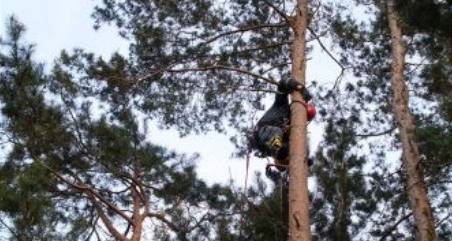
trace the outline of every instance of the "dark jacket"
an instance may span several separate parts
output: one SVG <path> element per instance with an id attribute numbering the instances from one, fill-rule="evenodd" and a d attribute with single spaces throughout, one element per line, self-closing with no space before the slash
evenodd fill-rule
<path id="1" fill-rule="evenodd" d="M 290 118 L 290 107 L 288 98 L 288 94 L 280 92 L 275 95 L 275 99 L 273 104 L 265 113 L 257 123 L 257 128 L 260 128 L 266 125 L 276 126 L 279 127 L 284 128 L 288 125 Z"/>
<path id="2" fill-rule="evenodd" d="M 271 130 L 275 130 L 275 134 L 278 133 L 284 133 L 286 129 L 289 125 L 290 117 L 290 106 L 289 102 L 288 95 L 280 85 L 278 88 L 278 93 L 275 94 L 275 98 L 274 102 L 271 107 L 267 110 L 257 123 L 252 135 L 251 142 L 251 148 L 259 150 L 258 156 L 263 157 L 269 156 L 271 153 L 268 147 L 265 143 L 266 139 L 259 135 L 261 129 L 267 126 L 276 127 Z M 283 134 L 285 139 L 287 139 L 287 135 Z"/>

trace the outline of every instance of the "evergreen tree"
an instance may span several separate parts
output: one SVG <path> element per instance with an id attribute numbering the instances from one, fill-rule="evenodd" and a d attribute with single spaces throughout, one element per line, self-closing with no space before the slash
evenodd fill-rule
<path id="1" fill-rule="evenodd" d="M 378 137 L 379 133 L 367 132 L 360 127 L 364 124 L 360 106 L 356 104 L 355 88 L 347 82 L 346 87 L 342 90 L 338 89 L 335 94 L 328 94 L 328 90 L 319 90 L 320 95 L 318 99 L 323 107 L 320 112 L 326 122 L 324 138 L 320 144 L 316 153 L 312 174 L 315 179 L 316 186 L 312 195 L 312 217 L 314 229 L 314 240 L 368 240 L 379 239 L 384 236 L 399 240 L 400 236 L 390 232 L 392 224 L 398 222 L 401 215 L 405 221 L 411 214 L 407 218 L 406 196 L 401 185 L 402 177 L 400 170 L 395 172 L 386 166 L 385 161 L 386 157 L 385 152 L 381 147 L 374 146 L 375 142 L 380 144 L 383 140 L 372 140 Z M 395 208 L 390 210 L 383 208 L 388 206 Z M 368 144 L 371 148 L 367 149 Z"/>
<path id="2" fill-rule="evenodd" d="M 313 221 L 315 229 L 315 240 L 353 240 L 366 226 L 367 218 L 375 212 L 375 208 L 377 201 L 368 198 L 372 193 L 366 184 L 366 179 L 362 170 L 365 163 L 366 159 L 353 153 L 353 149 L 358 143 L 355 131 L 357 124 L 352 116 L 343 118 L 333 117 L 329 119 L 325 131 L 325 139 L 320 145 L 315 159 L 316 163 L 313 169 L 313 173 L 316 178 L 317 187 L 313 197 Z"/>
<path id="3" fill-rule="evenodd" d="M 283 174 L 273 180 L 273 184 L 269 192 L 268 187 L 259 177 L 258 175 L 255 187 L 248 192 L 249 199 L 246 212 L 242 214 L 244 218 L 243 224 L 241 228 L 243 240 L 269 241 L 276 240 L 288 240 L 288 214 L 289 210 L 288 203 L 288 194 L 289 183 L 288 176 Z"/>
<path id="4" fill-rule="evenodd" d="M 407 178 L 407 190 L 411 208 L 415 219 L 417 230 L 416 234 L 419 240 L 426 241 L 435 241 L 437 238 L 432 211 L 429 199 L 427 195 L 427 189 L 425 184 L 424 177 L 420 163 L 421 159 L 415 136 L 415 128 L 413 116 L 409 108 L 409 97 L 404 70 L 405 64 L 406 49 L 401 26 L 401 20 L 395 6 L 395 0 L 386 0 L 386 12 L 391 38 L 391 50 L 392 54 L 391 73 L 391 84 L 393 95 L 392 107 L 396 120 L 399 132 L 400 139 L 402 146 L 402 158 L 404 162 Z"/>
<path id="5" fill-rule="evenodd" d="M 442 84 L 447 91 L 447 67 L 450 63 L 446 58 L 448 51 L 445 31 L 441 31 L 443 23 L 439 24 L 437 20 L 430 23 L 423 22 L 423 24 L 431 26 L 429 32 L 418 23 L 410 26 L 406 13 L 410 12 L 410 16 L 421 16 L 426 19 L 439 19 L 446 20 L 447 8 L 438 8 L 448 5 L 447 0 L 440 3 L 432 3 L 432 1 L 398 1 L 397 10 L 403 16 L 398 22 L 401 26 L 404 34 L 411 39 L 406 43 L 408 61 L 420 62 L 418 57 L 422 58 L 420 63 L 409 62 L 401 67 L 407 68 L 404 74 L 408 81 L 408 88 L 410 92 L 410 110 L 404 112 L 411 112 L 416 116 L 417 122 L 410 133 L 415 132 L 419 141 L 416 144 L 423 155 L 430 158 L 417 158 L 422 164 L 417 166 L 417 172 L 427 174 L 427 182 L 431 192 L 432 203 L 438 216 L 442 216 L 443 206 L 450 206 L 450 193 L 438 190 L 448 189 L 441 181 L 434 182 L 450 175 L 450 159 L 445 145 L 448 141 L 450 121 L 445 116 L 442 108 L 444 101 L 450 98 L 448 94 L 438 95 L 428 87 L 435 78 L 431 75 L 432 66 L 442 66 L 438 70 L 435 84 Z M 389 136 L 394 130 L 393 126 L 396 121 L 392 119 L 389 103 L 391 90 L 390 81 L 391 41 L 389 33 L 386 5 L 387 1 L 366 1 L 366 6 L 368 13 L 374 14 L 370 21 L 360 21 L 353 17 L 337 14 L 333 25 L 335 29 L 335 42 L 344 49 L 342 61 L 352 66 L 355 76 L 360 79 L 356 84 L 350 83 L 350 88 L 356 89 L 357 102 L 363 113 L 361 117 L 363 130 L 370 133 Z M 393 231 L 401 228 L 396 227 L 412 221 L 412 217 L 409 213 L 406 215 L 400 214 L 400 222 L 396 220 Z M 428 108 L 424 99 L 438 103 L 440 108 Z M 383 146 L 382 150 L 400 147 L 397 140 L 390 146 Z M 446 138 L 439 141 L 430 138 L 437 134 Z M 438 131 L 438 124 L 444 131 L 440 135 Z M 404 185 L 407 191 L 412 190 L 409 185 Z M 431 151 L 442 154 L 432 156 Z M 436 7 L 425 8 L 425 4 Z M 382 235 L 382 241 L 389 236 Z M 407 181 L 403 175 L 400 180 Z M 436 147 L 426 149 L 433 146 L 427 143 L 431 143 Z M 400 205 L 390 206 L 395 209 Z M 415 8 L 418 12 L 412 12 Z M 365 1 L 356 1 L 360 3 Z M 387 126 L 382 128 L 378 126 Z"/>
<path id="6" fill-rule="evenodd" d="M 235 200 L 236 207 L 240 207 L 240 219 L 228 218 L 222 217 L 222 221 L 217 224 L 216 228 L 218 235 L 218 240 L 225 241 L 240 241 L 251 240 L 260 241 L 287 240 L 288 236 L 288 175 L 274 176 L 270 186 L 270 182 L 265 182 L 262 178 L 260 173 L 257 172 L 255 184 L 246 191 L 246 195 L 241 196 Z"/>
<path id="7" fill-rule="evenodd" d="M 234 196 L 231 191 L 218 185 L 209 187 L 196 176 L 192 157 L 177 154 L 149 142 L 145 133 L 140 130 L 134 100 L 127 85 L 120 85 L 127 70 L 128 61 L 115 54 L 108 62 L 78 50 L 73 56 L 63 52 L 50 74 L 45 74 L 42 66 L 32 60 L 33 46 L 22 43 L 24 28 L 15 18 L 9 20 L 8 33 L 2 40 L 0 59 L 1 72 L 0 87 L 2 146 L 12 149 L 0 163 L 0 205 L 2 226 L 8 229 L 11 240 L 106 240 L 137 241 L 142 239 L 146 226 L 160 240 L 207 240 L 214 235 L 211 225 L 222 215 L 233 215 L 229 200 Z M 112 77 L 101 79 L 75 78 L 79 68 L 83 67 L 85 61 L 96 64 L 97 68 L 90 68 L 89 73 Z"/>
<path id="8" fill-rule="evenodd" d="M 132 40 L 131 55 L 134 64 L 131 79 L 145 98 L 141 105 L 143 109 L 161 115 L 163 123 L 180 127 L 184 131 L 197 131 L 212 128 L 223 130 L 223 120 L 228 120 L 231 126 L 241 128 L 246 121 L 247 107 L 251 107 L 262 98 L 262 92 L 271 84 L 277 83 L 276 79 L 292 77 L 304 85 L 305 81 L 306 45 L 307 28 L 313 16 L 306 0 L 300 0 L 295 3 L 284 1 L 231 0 L 222 2 L 208 0 L 192 1 L 166 1 L 104 0 L 94 13 L 97 23 L 115 23 L 123 36 Z M 291 120 L 290 154 L 289 221 L 289 240 L 310 240 L 309 204 L 307 187 L 306 142 L 306 110 L 300 93 L 292 93 L 293 102 Z M 171 98 L 171 103 L 166 102 L 166 98 Z"/>

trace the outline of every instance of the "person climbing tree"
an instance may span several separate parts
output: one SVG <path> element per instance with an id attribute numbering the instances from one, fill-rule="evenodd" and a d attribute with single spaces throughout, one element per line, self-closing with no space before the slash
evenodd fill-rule
<path id="1" fill-rule="evenodd" d="M 252 149 L 257 151 L 255 155 L 261 158 L 272 156 L 275 163 L 267 166 L 266 171 L 267 176 L 271 177 L 277 175 L 274 171 L 271 170 L 271 166 L 276 166 L 280 171 L 284 171 L 288 165 L 289 147 L 290 112 L 290 105 L 288 97 L 289 94 L 294 91 L 299 91 L 302 95 L 304 100 L 303 104 L 307 106 L 307 116 L 308 122 L 314 118 L 316 111 L 314 105 L 308 102 L 311 100 L 311 95 L 304 86 L 292 79 L 287 80 L 283 80 L 279 82 L 273 105 L 268 109 L 258 122 L 252 134 L 250 143 Z M 312 160 L 308 159 L 308 164 L 312 165 Z"/>

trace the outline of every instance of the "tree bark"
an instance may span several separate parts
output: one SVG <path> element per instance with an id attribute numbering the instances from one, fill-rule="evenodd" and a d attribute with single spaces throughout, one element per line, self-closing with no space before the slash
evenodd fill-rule
<path id="1" fill-rule="evenodd" d="M 416 225 L 417 235 L 417 239 L 421 241 L 436 241 L 437 239 L 432 212 L 427 193 L 426 185 L 424 181 L 422 170 L 420 166 L 420 156 L 414 133 L 415 128 L 414 121 L 409 109 L 409 97 L 404 72 L 406 48 L 404 41 L 400 24 L 400 19 L 396 10 L 394 0 L 387 0 L 387 17 L 391 35 L 392 57 L 392 75 L 391 82 L 393 93 L 393 100 L 392 104 L 398 128 L 403 151 L 402 156 L 406 171 L 407 189 L 409 201 L 412 210 Z"/>
<path id="2" fill-rule="evenodd" d="M 292 101 L 291 114 L 289 164 L 289 241 L 310 241 L 311 237 L 309 215 L 309 200 L 307 180 L 308 175 L 307 156 L 307 122 L 306 109 L 301 94 L 297 92 L 292 92 L 291 97 Z M 305 59 L 306 41 L 306 32 L 308 24 L 308 0 L 298 0 L 297 3 L 298 8 L 295 16 L 291 18 L 291 25 L 294 35 L 294 39 L 292 45 L 292 77 L 300 83 L 305 85 L 305 73 L 306 63 Z"/>
<path id="3" fill-rule="evenodd" d="M 132 222 L 133 232 L 130 241 L 140 241 L 141 239 L 143 228 L 143 222 L 145 217 L 141 214 L 142 205 L 141 204 L 141 200 L 135 185 L 132 185 L 131 191 L 132 195 L 133 205 L 133 217 L 132 215 L 133 224 Z"/>

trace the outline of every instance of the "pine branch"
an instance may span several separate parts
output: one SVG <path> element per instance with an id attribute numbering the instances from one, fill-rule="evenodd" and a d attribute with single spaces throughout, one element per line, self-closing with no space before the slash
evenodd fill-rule
<path id="1" fill-rule="evenodd" d="M 396 128 L 397 127 L 393 127 L 389 129 L 381 132 L 365 134 L 357 134 L 354 136 L 359 137 L 364 137 L 362 138 L 371 137 L 381 136 L 384 135 L 389 134 L 395 130 Z"/>
<path id="2" fill-rule="evenodd" d="M 384 241 L 396 228 L 397 230 L 398 225 L 399 225 L 404 221 L 411 217 L 412 213 L 410 213 L 404 216 L 393 225 L 391 226 L 383 232 L 383 236 L 378 240 L 380 241 Z"/>
<path id="3" fill-rule="evenodd" d="M 169 228 L 171 228 L 174 232 L 179 233 L 183 232 L 183 230 L 182 230 L 178 227 L 172 222 L 165 217 L 164 215 L 156 213 L 150 212 L 148 211 L 146 215 L 147 216 L 151 218 L 155 218 L 166 224 Z"/>
<path id="4" fill-rule="evenodd" d="M 275 43 L 267 45 L 251 47 L 249 48 L 236 51 L 233 51 L 229 53 L 227 53 L 225 54 L 232 55 L 243 53 L 250 52 L 267 49 L 288 45 L 292 44 L 292 41 L 283 41 L 279 43 Z M 220 56 L 223 54 L 219 54 L 217 55 L 212 55 L 215 56 Z"/>
<path id="5" fill-rule="evenodd" d="M 92 193 L 91 193 L 87 195 L 89 195 L 92 202 L 95 208 L 97 213 L 98 213 L 100 218 L 105 225 L 109 232 L 114 236 L 116 240 L 123 241 L 129 241 L 127 238 L 120 233 L 119 232 L 113 225 L 111 221 L 106 215 L 100 204 L 96 199 Z"/>
<path id="6" fill-rule="evenodd" d="M 259 25 L 249 26 L 226 32 L 221 33 L 211 38 L 200 44 L 201 45 L 206 45 L 211 43 L 221 38 L 226 36 L 235 34 L 240 33 L 266 28 L 279 28 L 287 26 L 287 24 L 285 23 L 282 23 L 278 24 L 263 24 Z"/>
<path id="7" fill-rule="evenodd" d="M 89 153 L 89 149 L 83 140 L 83 133 L 82 135 L 80 124 L 72 110 L 72 109 L 69 102 L 64 96 L 64 94 L 62 90 L 60 93 L 60 96 L 67 109 L 67 111 L 69 114 L 75 128 L 76 136 L 75 140 L 76 140 L 79 145 L 88 153 Z"/>
<path id="8" fill-rule="evenodd" d="M 285 63 L 280 63 L 270 67 L 270 68 L 262 72 L 262 74 L 268 73 L 269 72 L 277 68 L 278 68 L 290 65 L 291 64 L 293 63 L 290 62 L 283 62 Z"/>
<path id="9" fill-rule="evenodd" d="M 251 47 L 246 49 L 239 50 L 226 53 L 211 54 L 207 55 L 198 56 L 196 57 L 203 58 L 213 58 L 220 57 L 226 55 L 233 55 L 250 52 L 262 50 L 269 49 L 292 44 L 292 41 L 283 41 L 279 43 L 276 43 L 260 46 Z M 180 64 L 184 64 L 179 60 L 175 61 L 166 68 L 158 69 L 152 72 L 141 76 L 128 79 L 127 81 L 133 84 L 136 84 L 140 82 L 144 81 L 157 75 L 166 72 L 170 72 L 171 67 Z M 272 84 L 277 84 L 277 82 L 253 73 L 252 75 L 257 78 L 265 81 Z M 279 65 L 288 65 L 292 63 L 288 62 Z M 196 59 L 186 59 L 190 61 L 194 61 Z M 246 74 L 251 74 L 247 70 Z M 227 67 L 227 68 L 231 70 L 231 67 Z M 188 56 L 182 56 L 183 58 Z M 186 60 L 185 63 L 189 63 Z M 240 72 L 244 72 L 242 69 Z M 226 68 L 220 67 L 224 69 Z M 278 66 L 273 66 L 276 67 Z"/>
<path id="10" fill-rule="evenodd" d="M 41 160 L 37 160 L 37 162 L 47 169 L 59 179 L 68 185 L 88 195 L 91 195 L 95 197 L 127 221 L 131 223 L 133 221 L 126 214 L 113 204 L 107 200 L 90 186 L 85 183 L 78 177 L 74 174 L 70 174 L 81 184 L 76 184 L 68 180 L 59 173 L 52 168 L 47 165 L 42 161 Z M 96 199 L 92 199 L 90 198 L 91 201 L 97 201 Z"/>
<path id="11" fill-rule="evenodd" d="M 276 85 L 279 83 L 274 80 L 269 78 L 267 78 L 247 70 L 242 69 L 234 67 L 221 65 L 214 65 L 210 66 L 194 68 L 190 68 L 172 69 L 167 69 L 162 71 L 165 72 L 175 73 L 190 72 L 200 72 L 212 70 L 225 70 L 229 71 L 236 72 L 254 77 L 254 78 L 262 80 L 268 83 Z"/>
<path id="12" fill-rule="evenodd" d="M 151 73 L 145 75 L 138 78 L 136 78 L 135 83 L 141 82 L 154 76 L 166 72 L 172 73 L 193 72 L 202 72 L 212 70 L 224 70 L 241 73 L 247 75 L 251 76 L 257 79 L 259 79 L 271 84 L 277 85 L 279 83 L 278 82 L 272 79 L 264 77 L 258 74 L 245 70 L 242 69 L 229 66 L 219 65 L 211 65 L 213 66 L 201 67 L 188 68 L 174 69 L 160 69 L 156 70 Z"/>
<path id="13" fill-rule="evenodd" d="M 91 194 L 95 197 L 101 202 L 111 209 L 127 221 L 127 222 L 131 223 L 134 221 L 121 210 L 115 205 L 109 201 L 90 186 L 84 183 L 83 183 L 81 179 L 77 177 L 75 177 L 78 181 L 82 183 L 82 188 L 89 191 L 88 193 L 86 192 L 84 193 Z M 92 201 L 96 201 L 95 199 L 91 199 Z"/>
<path id="14" fill-rule="evenodd" d="M 261 0 L 270 7 L 283 18 L 286 22 L 286 23 L 290 23 L 290 19 L 289 18 L 280 8 L 269 1 L 267 0 Z"/>
<path id="15" fill-rule="evenodd" d="M 103 163 L 100 164 L 108 171 L 117 177 L 122 179 L 126 183 L 132 187 L 128 187 L 125 191 L 134 187 L 135 186 L 139 187 L 141 191 L 143 186 L 152 189 L 156 189 L 148 185 L 146 185 L 135 177 L 134 177 L 125 171 L 124 171 L 117 169 L 116 170 L 111 168 Z M 144 197 L 142 196 L 142 192 L 139 192 L 138 194 L 143 201 L 144 203 Z"/>

